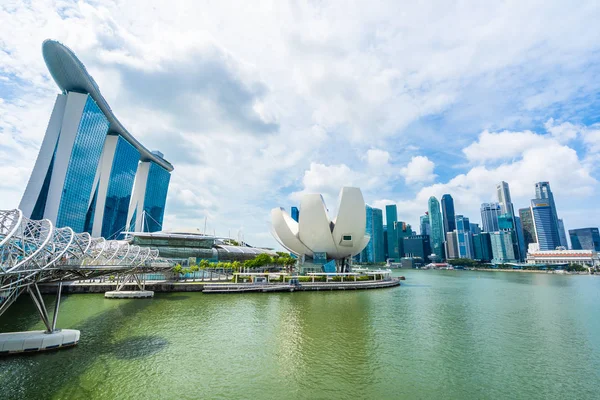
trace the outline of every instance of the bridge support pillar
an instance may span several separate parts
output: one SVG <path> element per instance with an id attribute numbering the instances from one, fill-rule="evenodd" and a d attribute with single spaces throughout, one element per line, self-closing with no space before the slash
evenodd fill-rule
<path id="1" fill-rule="evenodd" d="M 152 291 L 145 290 L 145 279 L 140 279 L 140 276 L 134 272 L 132 272 L 126 276 L 123 280 L 117 287 L 115 291 L 105 292 L 105 298 L 119 299 L 128 298 L 151 298 L 154 296 L 154 292 Z M 135 289 L 136 285 L 138 290 L 124 290 L 123 289 L 128 282 L 134 284 L 134 289 Z"/>

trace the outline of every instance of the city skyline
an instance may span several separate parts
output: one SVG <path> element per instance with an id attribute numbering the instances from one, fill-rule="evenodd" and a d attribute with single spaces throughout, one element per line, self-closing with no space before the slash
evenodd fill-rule
<path id="1" fill-rule="evenodd" d="M 266 228 L 269 209 L 275 204 L 296 204 L 303 193 L 323 193 L 327 204 L 333 204 L 341 185 L 361 186 L 367 203 L 382 210 L 386 204 L 396 204 L 399 219 L 417 228 L 430 196 L 453 195 L 456 212 L 476 220 L 481 203 L 497 201 L 493 186 L 502 180 L 509 182 L 514 209 L 528 207 L 535 182 L 550 181 L 566 231 L 600 223 L 600 212 L 592 201 L 600 195 L 600 173 L 592 161 L 599 151 L 600 113 L 596 31 L 596 15 L 584 7 L 540 5 L 539 25 L 556 27 L 544 30 L 525 22 L 532 12 L 527 4 L 500 4 L 484 11 L 470 6 L 452 10 L 463 23 L 459 32 L 436 6 L 390 4 L 381 8 L 319 4 L 292 5 L 282 2 L 267 10 L 249 5 L 234 7 L 190 5 L 190 12 L 174 21 L 169 5 L 119 7 L 110 3 L 2 7 L 0 90 L 0 180 L 0 209 L 17 208 L 40 147 L 57 90 L 38 51 L 43 40 L 52 36 L 73 49 L 89 70 L 121 120 L 149 148 L 158 148 L 178 167 L 172 176 L 164 226 L 173 229 L 195 227 L 222 234 L 241 230 L 248 243 L 276 247 Z M 485 40 L 480 40 L 482 22 L 486 28 Z M 143 20 L 155 21 L 151 29 Z M 413 18 L 396 18 L 405 13 Z"/>

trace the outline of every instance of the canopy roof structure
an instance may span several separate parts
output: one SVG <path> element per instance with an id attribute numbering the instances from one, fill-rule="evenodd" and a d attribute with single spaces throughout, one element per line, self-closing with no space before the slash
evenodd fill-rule
<path id="1" fill-rule="evenodd" d="M 0 210 L 0 316 L 27 286 L 43 282 L 58 282 L 67 280 L 82 279 L 111 274 L 116 272 L 149 271 L 170 268 L 172 263 L 168 260 L 159 258 L 159 250 L 132 245 L 125 241 L 106 240 L 102 238 L 93 238 L 87 233 L 75 233 L 70 227 L 56 228 L 48 219 L 40 220 L 32 220 L 24 216 L 20 209 Z"/>
<path id="2" fill-rule="evenodd" d="M 116 134 L 120 135 L 135 147 L 140 153 L 141 161 L 152 161 L 164 168 L 169 172 L 173 170 L 173 165 L 164 159 L 161 155 L 152 152 L 145 147 L 130 134 L 116 117 L 105 98 L 102 95 L 96 82 L 88 72 L 83 64 L 69 48 L 55 40 L 48 39 L 43 42 L 42 51 L 45 62 L 55 82 L 63 92 L 76 92 L 89 94 L 100 108 L 110 123 L 109 130 L 109 134 Z"/>

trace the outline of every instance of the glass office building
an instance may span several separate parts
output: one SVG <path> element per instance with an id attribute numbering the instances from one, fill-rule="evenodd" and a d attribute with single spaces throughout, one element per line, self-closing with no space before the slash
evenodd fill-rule
<path id="1" fill-rule="evenodd" d="M 47 129 L 34 167 L 19 207 L 27 217 L 34 219 L 48 219 L 58 227 L 69 226 L 77 233 L 86 231 L 93 235 L 116 239 L 124 230 L 152 231 L 161 230 L 170 176 L 173 166 L 158 152 L 151 152 L 143 146 L 123 127 L 102 95 L 98 87 L 81 62 L 70 49 L 52 39 L 43 43 L 43 57 L 50 72 L 61 91 L 57 96 Z M 150 221 L 143 227 L 141 216 Z"/>
<path id="2" fill-rule="evenodd" d="M 598 228 L 582 228 L 578 229 L 569 230 L 569 234 L 571 242 L 571 246 L 573 250 L 592 250 L 600 252 L 600 234 Z"/>
<path id="3" fill-rule="evenodd" d="M 470 223 L 468 218 L 461 215 L 456 215 L 456 221 L 455 219 L 456 227 L 457 238 L 458 254 L 458 258 L 464 258 L 473 259 L 473 246 L 470 228 Z"/>
<path id="4" fill-rule="evenodd" d="M 431 230 L 430 221 L 428 213 L 424 215 L 420 216 L 420 235 L 426 235 L 430 236 L 431 234 Z"/>
<path id="5" fill-rule="evenodd" d="M 553 211 L 550 202 L 546 199 L 533 199 L 531 202 L 531 211 L 533 219 L 537 242 L 539 245 L 539 250 L 555 250 L 560 244 L 560 240 L 556 226 Z"/>
<path id="6" fill-rule="evenodd" d="M 387 242 L 388 246 L 387 250 L 388 254 L 388 258 L 398 261 L 400 257 L 398 243 L 398 239 L 396 227 L 397 219 L 397 209 L 396 205 L 386 205 L 386 215 L 387 237 Z"/>
<path id="7" fill-rule="evenodd" d="M 490 262 L 493 257 L 493 253 L 491 244 L 490 233 L 484 232 L 477 234 L 473 235 L 474 251 L 474 259 L 483 262 Z"/>
<path id="8" fill-rule="evenodd" d="M 527 251 L 529 244 L 537 242 L 531 208 L 525 208 L 523 209 L 519 209 L 519 213 L 523 234 L 524 249 Z"/>
<path id="9" fill-rule="evenodd" d="M 370 241 L 360 254 L 359 261 L 365 263 L 372 263 L 385 262 L 384 242 L 383 221 L 382 209 L 373 208 L 367 205 L 366 206 L 366 232 L 370 237 Z"/>
<path id="10" fill-rule="evenodd" d="M 440 209 L 440 204 L 436 197 L 430 196 L 428 203 L 428 211 L 430 220 L 431 228 L 431 245 L 432 251 L 440 260 L 445 258 L 444 243 L 443 221 Z"/>
<path id="11" fill-rule="evenodd" d="M 499 203 L 482 203 L 480 208 L 482 223 L 482 232 L 493 232 L 498 231 L 498 217 L 502 214 L 501 207 Z"/>
<path id="12" fill-rule="evenodd" d="M 441 199 L 441 206 L 443 218 L 444 235 L 449 232 L 453 232 L 456 228 L 455 221 L 455 214 L 453 198 L 450 194 L 444 194 Z"/>

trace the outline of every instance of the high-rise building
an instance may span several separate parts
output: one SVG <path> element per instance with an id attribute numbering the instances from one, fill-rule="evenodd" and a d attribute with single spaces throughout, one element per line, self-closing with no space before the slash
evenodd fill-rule
<path id="1" fill-rule="evenodd" d="M 453 232 L 448 232 L 446 235 L 445 247 L 445 251 L 447 256 L 447 259 L 455 259 L 459 258 L 458 247 L 457 233 L 455 229 Z"/>
<path id="2" fill-rule="evenodd" d="M 518 236 L 515 217 L 508 213 L 498 216 L 498 227 L 499 231 L 505 232 L 505 234 L 510 236 L 513 247 L 513 253 L 516 260 L 521 260 L 519 239 Z"/>
<path id="3" fill-rule="evenodd" d="M 470 223 L 470 228 L 471 234 L 478 234 L 482 232 L 479 224 L 477 223 Z"/>
<path id="4" fill-rule="evenodd" d="M 544 200 L 549 205 L 552 216 L 552 237 L 556 236 L 558 239 L 558 246 L 562 245 L 561 240 L 561 235 L 559 231 L 559 220 L 556 206 L 552 190 L 551 190 L 549 182 L 539 182 L 535 184 L 536 200 Z"/>
<path id="5" fill-rule="evenodd" d="M 430 239 L 428 235 L 416 235 L 412 236 L 403 238 L 404 244 L 405 257 L 417 257 L 421 258 L 425 262 L 429 261 L 427 257 L 431 254 Z"/>
<path id="6" fill-rule="evenodd" d="M 291 209 L 291 216 L 294 221 L 299 222 L 299 211 L 298 207 L 294 206 L 292 206 Z"/>
<path id="7" fill-rule="evenodd" d="M 404 238 L 412 236 L 413 232 L 410 224 L 399 220 L 396 224 L 396 231 L 398 242 L 398 250 L 400 258 L 404 257 Z"/>
<path id="8" fill-rule="evenodd" d="M 493 232 L 498 231 L 498 217 L 502 214 L 501 207 L 498 203 L 482 203 L 480 210 L 481 211 L 482 227 L 483 232 Z"/>
<path id="9" fill-rule="evenodd" d="M 600 252 L 600 234 L 598 228 L 582 228 L 578 229 L 569 230 L 569 232 L 572 250 L 592 250 Z"/>
<path id="10" fill-rule="evenodd" d="M 524 261 L 526 260 L 527 252 L 527 246 L 525 245 L 524 238 L 524 232 L 522 227 L 522 223 L 520 217 L 515 216 L 514 218 L 518 243 L 519 249 L 519 251 L 520 261 Z"/>
<path id="11" fill-rule="evenodd" d="M 425 214 L 420 217 L 420 235 L 426 235 L 431 236 L 431 227 L 428 212 L 425 213 Z"/>
<path id="12" fill-rule="evenodd" d="M 384 251 L 385 259 L 386 261 L 389 257 L 388 250 L 389 249 L 388 242 L 387 225 L 383 225 L 383 229 L 384 247 Z"/>
<path id="13" fill-rule="evenodd" d="M 172 165 L 164 159 L 160 152 L 151 152 L 139 143 L 123 126 L 115 116 L 96 84 L 83 65 L 71 50 L 56 41 L 48 40 L 43 43 L 43 56 L 50 73 L 62 92 L 57 96 L 47 129 L 34 167 L 19 207 L 27 217 L 34 219 L 48 219 L 57 227 L 69 226 L 76 232 L 88 232 L 95 236 L 118 239 L 122 232 L 129 230 L 154 232 L 161 229 Z"/>
<path id="14" fill-rule="evenodd" d="M 550 250 L 555 250 L 560 244 L 560 240 L 556 226 L 553 212 L 551 204 L 548 199 L 533 199 L 531 202 L 531 211 L 533 219 L 536 237 L 536 240 L 539 246 L 539 250 L 545 251 Z"/>
<path id="15" fill-rule="evenodd" d="M 493 232 L 489 233 L 492 250 L 493 257 L 492 262 L 497 264 L 508 263 L 513 263 L 517 261 L 515 257 L 513 244 L 512 242 L 512 238 L 509 232 L 501 231 L 499 232 Z"/>
<path id="16" fill-rule="evenodd" d="M 491 244 L 490 233 L 485 232 L 473 235 L 474 251 L 474 259 L 483 262 L 490 262 L 493 257 L 493 253 Z"/>
<path id="17" fill-rule="evenodd" d="M 399 262 L 400 257 L 398 245 L 398 238 L 396 229 L 397 217 L 397 209 L 396 205 L 386 205 L 386 218 L 387 234 L 388 254 L 388 258 Z"/>
<path id="18" fill-rule="evenodd" d="M 361 251 L 359 261 L 365 263 L 385 262 L 383 227 L 383 217 L 381 209 L 373 208 L 367 205 L 365 206 L 366 214 L 366 233 L 371 236 L 368 245 Z"/>
<path id="19" fill-rule="evenodd" d="M 526 251 L 530 243 L 536 243 L 537 241 L 531 208 L 524 208 L 519 210 L 520 219 L 523 232 L 523 237 L 524 247 L 525 251 Z"/>
<path id="20" fill-rule="evenodd" d="M 468 218 L 461 215 L 456 215 L 456 230 L 458 245 L 458 254 L 459 258 L 473 258 L 473 246 L 470 228 L 470 223 Z"/>
<path id="21" fill-rule="evenodd" d="M 497 184 L 497 190 L 498 202 L 500 206 L 502 214 L 509 214 L 514 215 L 514 211 L 513 207 L 508 183 L 503 181 Z"/>
<path id="22" fill-rule="evenodd" d="M 431 229 L 431 244 L 432 252 L 436 255 L 439 260 L 444 259 L 444 249 L 443 244 L 444 240 L 443 225 L 442 215 L 441 214 L 439 201 L 433 196 L 430 196 L 428 203 L 428 211 L 430 219 Z"/>
<path id="23" fill-rule="evenodd" d="M 558 218 L 560 219 L 556 220 L 558 221 L 558 230 L 560 245 L 568 249 L 568 245 L 564 224 L 563 219 Z"/>
<path id="24" fill-rule="evenodd" d="M 455 222 L 455 214 L 453 198 L 450 194 L 444 194 L 441 199 L 441 205 L 443 218 L 444 236 L 447 232 L 451 232 L 456 229 Z"/>

